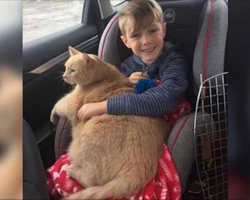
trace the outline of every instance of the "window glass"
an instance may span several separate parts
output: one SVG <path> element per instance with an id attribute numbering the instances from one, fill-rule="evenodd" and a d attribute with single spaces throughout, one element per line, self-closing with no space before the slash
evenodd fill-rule
<path id="1" fill-rule="evenodd" d="M 114 6 L 115 6 L 121 3 L 122 2 L 126 1 L 124 0 L 111 0 L 111 4 Z"/>
<path id="2" fill-rule="evenodd" d="M 23 43 L 25 43 L 47 35 L 54 33 L 73 26 L 82 23 L 82 14 L 83 10 L 84 0 L 27 0 L 23 0 Z"/>

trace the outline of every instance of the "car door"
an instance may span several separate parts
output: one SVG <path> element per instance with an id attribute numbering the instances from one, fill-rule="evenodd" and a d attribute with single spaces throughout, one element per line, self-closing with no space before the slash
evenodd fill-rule
<path id="1" fill-rule="evenodd" d="M 68 56 L 68 46 L 76 47 L 80 51 L 90 53 L 97 54 L 99 40 L 102 29 L 102 23 L 97 1 L 84 0 L 78 1 L 23 1 L 23 9 L 24 13 L 23 18 L 24 23 L 23 26 L 23 114 L 24 118 L 32 128 L 44 162 L 45 167 L 54 163 L 53 146 L 53 142 L 55 130 L 55 126 L 52 126 L 49 120 L 51 110 L 56 101 L 72 88 L 68 85 L 63 83 L 62 76 L 64 69 L 64 63 Z M 78 22 L 63 29 L 65 23 L 68 26 L 78 18 Z M 45 35 L 40 34 L 52 30 L 56 32 Z M 55 27 L 62 28 L 58 32 Z M 35 29 L 40 27 L 42 29 Z"/>

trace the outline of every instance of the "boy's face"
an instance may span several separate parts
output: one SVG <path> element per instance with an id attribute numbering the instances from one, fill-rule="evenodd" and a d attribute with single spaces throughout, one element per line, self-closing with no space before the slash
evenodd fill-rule
<path id="1" fill-rule="evenodd" d="M 141 29 L 137 31 L 134 31 L 134 24 L 130 21 L 132 20 L 127 20 L 125 30 L 126 34 L 121 36 L 121 38 L 124 43 L 127 47 L 132 49 L 133 53 L 140 57 L 143 61 L 143 62 L 147 64 L 151 64 L 153 62 L 161 55 L 164 43 L 165 31 L 165 24 L 160 22 L 154 21 L 150 24 L 144 28 Z"/>

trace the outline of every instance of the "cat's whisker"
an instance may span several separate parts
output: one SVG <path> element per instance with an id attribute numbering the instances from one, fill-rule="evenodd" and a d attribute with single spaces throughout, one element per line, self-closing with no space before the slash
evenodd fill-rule
<path id="1" fill-rule="evenodd" d="M 62 76 L 62 75 L 59 76 L 54 79 L 54 82 L 61 81 L 65 82 Z"/>
<path id="2" fill-rule="evenodd" d="M 63 87 L 67 87 L 69 84 L 67 82 L 63 81 Z"/>
<path id="3" fill-rule="evenodd" d="M 64 71 L 60 71 L 56 74 L 58 74 L 58 76 L 63 77 Z"/>
<path id="4" fill-rule="evenodd" d="M 58 74 L 62 76 L 64 73 L 64 71 L 59 71 Z"/>

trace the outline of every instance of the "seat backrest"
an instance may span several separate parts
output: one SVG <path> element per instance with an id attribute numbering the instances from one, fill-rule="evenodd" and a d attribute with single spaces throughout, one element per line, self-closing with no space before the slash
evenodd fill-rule
<path id="1" fill-rule="evenodd" d="M 34 134 L 30 126 L 25 119 L 24 121 L 23 119 L 23 199 L 45 199 L 43 200 L 50 199 L 49 194 L 47 186 L 46 181 L 45 169 L 44 169 L 41 156 L 39 152 L 39 150 L 34 137 Z"/>
<path id="2" fill-rule="evenodd" d="M 207 78 L 211 77 L 224 71 L 224 62 L 226 42 L 228 22 L 228 12 L 227 3 L 223 0 L 181 0 L 175 1 L 172 0 L 168 1 L 158 1 L 164 13 L 164 19 L 167 24 L 167 29 L 166 40 L 179 45 L 183 51 L 183 53 L 192 64 L 192 80 L 191 80 L 193 87 L 195 97 L 197 95 L 200 84 L 200 75 L 201 73 L 204 81 Z M 119 67 L 120 63 L 125 60 L 128 56 L 132 54 L 131 50 L 127 49 L 120 39 L 120 33 L 118 25 L 118 14 L 116 14 L 110 21 L 106 27 L 100 41 L 98 55 L 105 60 Z"/>

